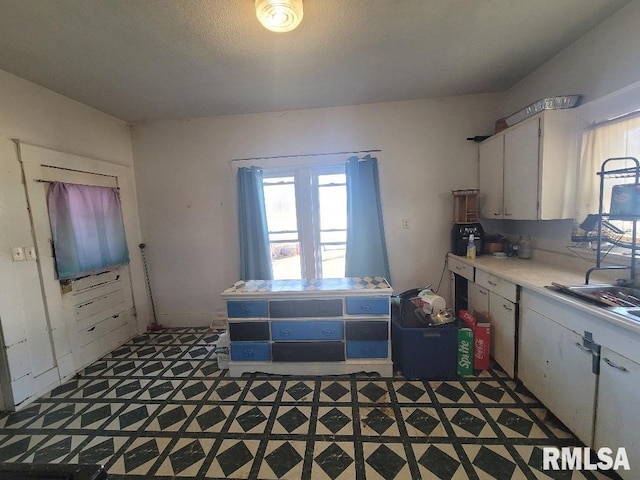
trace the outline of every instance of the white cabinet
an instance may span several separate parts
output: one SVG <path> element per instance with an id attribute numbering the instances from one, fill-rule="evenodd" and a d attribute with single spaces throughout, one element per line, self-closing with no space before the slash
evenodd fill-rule
<path id="1" fill-rule="evenodd" d="M 490 304 L 489 308 L 491 323 L 491 353 L 494 359 L 505 371 L 511 378 L 515 378 L 515 356 L 516 334 L 516 317 L 517 313 L 516 304 L 496 294 L 490 292 Z"/>
<path id="2" fill-rule="evenodd" d="M 476 281 L 468 284 L 468 310 L 479 312 L 490 319 L 491 327 L 491 355 L 494 359 L 505 371 L 511 378 L 515 378 L 516 344 L 516 326 L 518 313 L 516 299 L 517 288 L 515 284 L 496 277 L 476 268 Z"/>
<path id="3" fill-rule="evenodd" d="M 520 324 L 519 363 L 519 378 L 532 393 L 585 444 L 590 445 L 592 440 L 594 414 L 595 410 L 597 375 L 592 371 L 593 363 L 593 354 L 583 346 L 583 337 L 526 306 L 523 312 Z"/>
<path id="4" fill-rule="evenodd" d="M 480 213 L 485 218 L 503 218 L 504 172 L 504 135 L 497 134 L 479 144 L 479 156 L 480 160 L 479 167 Z"/>
<path id="5" fill-rule="evenodd" d="M 595 428 L 595 448 L 609 447 L 615 452 L 620 447 L 625 447 L 632 471 L 617 470 L 619 474 L 624 478 L 636 478 L 640 467 L 640 418 L 637 414 L 637 401 L 640 397 L 640 365 L 606 348 L 602 348 L 598 393 L 598 401 Z"/>
<path id="6" fill-rule="evenodd" d="M 550 110 L 538 114 L 485 140 L 479 147 L 479 170 L 480 212 L 483 218 L 498 218 L 526 220 L 560 219 L 573 217 L 572 206 L 576 177 L 577 145 L 576 115 L 572 110 Z"/>

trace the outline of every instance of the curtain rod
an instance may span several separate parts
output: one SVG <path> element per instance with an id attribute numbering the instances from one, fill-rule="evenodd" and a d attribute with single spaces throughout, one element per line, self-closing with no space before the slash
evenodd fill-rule
<path id="1" fill-rule="evenodd" d="M 262 160 L 280 159 L 293 158 L 306 157 L 327 156 L 344 155 L 363 154 L 378 153 L 382 150 L 365 150 L 363 151 L 340 152 L 322 153 L 308 154 L 288 155 L 278 156 L 260 157 L 240 158 L 236 159 L 232 159 L 231 162 Z"/>
<path id="2" fill-rule="evenodd" d="M 612 124 L 640 116 L 640 109 L 638 109 L 615 117 L 601 121 L 595 122 L 585 128 L 590 129 L 601 127 L 610 124 Z"/>
<path id="3" fill-rule="evenodd" d="M 63 183 L 70 183 L 68 182 L 61 182 L 57 180 L 34 179 L 33 181 L 37 183 L 52 183 L 56 182 Z M 72 183 L 73 185 L 90 186 L 96 186 L 94 185 L 80 184 L 76 183 Z M 107 188 L 115 188 L 120 191 L 120 186 L 116 186 L 114 187 L 104 187 Z"/>

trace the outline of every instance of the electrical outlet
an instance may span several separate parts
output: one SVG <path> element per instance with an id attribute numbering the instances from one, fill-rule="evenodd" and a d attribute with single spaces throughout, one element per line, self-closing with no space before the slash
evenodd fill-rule
<path id="1" fill-rule="evenodd" d="M 405 229 L 409 229 L 409 219 L 407 218 L 402 218 L 402 228 Z"/>
<path id="2" fill-rule="evenodd" d="M 23 247 L 12 247 L 12 254 L 13 260 L 14 262 L 23 261 L 25 260 L 25 252 Z"/>
<path id="3" fill-rule="evenodd" d="M 30 261 L 34 261 L 37 260 L 37 256 L 35 247 L 34 246 L 24 247 L 26 260 Z"/>

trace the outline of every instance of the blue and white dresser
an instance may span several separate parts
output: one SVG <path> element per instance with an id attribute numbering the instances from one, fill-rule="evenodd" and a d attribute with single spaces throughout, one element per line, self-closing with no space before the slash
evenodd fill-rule
<path id="1" fill-rule="evenodd" d="M 239 376 L 247 372 L 300 375 L 335 375 L 362 372 L 376 372 L 385 377 L 392 376 L 390 333 L 390 297 L 394 291 L 383 277 L 364 277 L 308 280 L 239 281 L 221 294 L 226 301 L 231 345 L 229 367 L 231 376 Z"/>

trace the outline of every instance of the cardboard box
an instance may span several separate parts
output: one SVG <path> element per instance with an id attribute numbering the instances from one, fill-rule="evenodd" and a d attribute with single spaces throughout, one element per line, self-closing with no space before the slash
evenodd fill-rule
<path id="1" fill-rule="evenodd" d="M 460 310 L 459 315 L 462 320 L 473 330 L 473 336 L 474 370 L 483 370 L 489 368 L 490 356 L 490 322 L 488 318 L 477 312 L 470 312 L 467 310 Z"/>
<path id="2" fill-rule="evenodd" d="M 458 330 L 458 342 L 457 365 L 457 375 L 473 375 L 474 360 L 473 351 L 473 329 L 464 327 Z"/>

